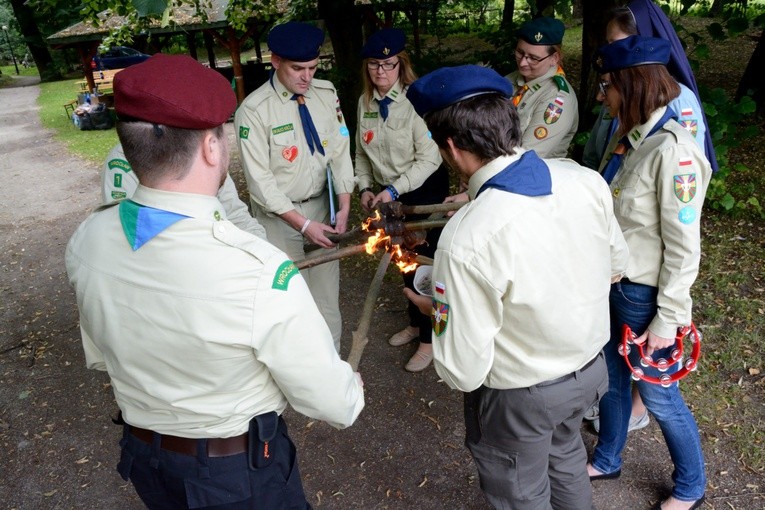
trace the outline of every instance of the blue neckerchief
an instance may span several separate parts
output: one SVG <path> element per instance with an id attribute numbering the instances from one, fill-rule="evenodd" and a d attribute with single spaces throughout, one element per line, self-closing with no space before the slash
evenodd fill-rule
<path id="1" fill-rule="evenodd" d="M 321 141 L 306 104 L 305 103 L 304 96 L 300 94 L 295 94 L 290 98 L 297 102 L 302 125 L 308 146 L 312 155 L 313 155 L 316 149 L 324 156 L 325 154 Z"/>
<path id="2" fill-rule="evenodd" d="M 388 105 L 392 102 L 391 98 L 387 96 L 380 100 L 375 99 L 379 105 L 379 110 L 384 122 L 387 119 L 389 112 Z"/>
<path id="3" fill-rule="evenodd" d="M 604 169 L 602 175 L 608 184 L 610 184 L 621 166 L 623 158 L 627 151 L 631 148 L 631 144 L 626 135 L 621 138 Z M 664 114 L 648 133 L 647 138 L 656 133 L 668 120 L 673 119 L 677 120 L 677 114 L 668 106 Z M 618 122 L 615 117 L 612 121 L 612 127 Z"/>
<path id="4" fill-rule="evenodd" d="M 140 205 L 130 200 L 123 200 L 119 206 L 119 213 L 123 231 L 134 252 L 138 249 L 170 226 L 181 220 L 190 217 L 184 215 Z"/>
<path id="5" fill-rule="evenodd" d="M 491 188 L 526 196 L 542 196 L 552 194 L 551 185 L 552 185 L 549 167 L 534 151 L 527 151 L 516 161 L 506 167 L 483 184 L 476 195 L 477 198 L 485 189 Z"/>

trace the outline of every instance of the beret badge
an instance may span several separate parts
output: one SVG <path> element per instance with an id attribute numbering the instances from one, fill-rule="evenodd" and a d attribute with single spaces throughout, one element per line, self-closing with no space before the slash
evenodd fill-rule
<path id="1" fill-rule="evenodd" d="M 541 32 L 537 32 L 534 37 L 537 42 L 540 42 L 543 38 L 543 36 Z"/>
<path id="2" fill-rule="evenodd" d="M 390 49 L 386 47 L 385 47 L 382 52 L 385 55 L 389 55 L 390 53 Z"/>

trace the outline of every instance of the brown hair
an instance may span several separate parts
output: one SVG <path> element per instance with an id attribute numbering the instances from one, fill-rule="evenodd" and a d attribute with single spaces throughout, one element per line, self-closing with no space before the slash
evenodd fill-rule
<path id="1" fill-rule="evenodd" d="M 407 87 L 417 79 L 417 75 L 413 69 L 410 57 L 405 49 L 396 55 L 399 61 L 398 69 L 399 73 L 398 81 L 402 88 Z M 367 66 L 368 62 L 375 59 L 366 58 L 362 62 L 362 73 L 363 95 L 366 107 L 369 108 L 373 97 L 374 85 L 371 80 Z"/>
<path id="2" fill-rule="evenodd" d="M 225 141 L 225 134 L 222 126 L 207 130 L 194 130 L 158 125 L 141 121 L 117 121 L 116 129 L 126 157 L 136 175 L 141 183 L 150 186 L 167 178 L 182 179 L 187 175 L 199 149 L 200 144 L 210 130 L 216 137 Z"/>
<path id="3" fill-rule="evenodd" d="M 484 162 L 488 162 L 500 156 L 515 154 L 515 148 L 519 146 L 522 136 L 518 114 L 510 99 L 499 94 L 491 93 L 476 96 L 426 114 L 424 119 L 430 131 L 433 139 L 440 148 L 448 147 L 447 139 L 451 138 L 457 148 L 470 152 Z"/>
<path id="4" fill-rule="evenodd" d="M 618 136 L 623 135 L 636 126 L 645 123 L 655 110 L 668 104 L 680 94 L 680 88 L 677 82 L 669 73 L 665 66 L 660 64 L 647 64 L 610 72 L 611 86 L 617 90 L 621 97 L 621 104 L 618 111 L 619 125 Z"/>
<path id="5" fill-rule="evenodd" d="M 609 22 L 607 23 L 614 23 L 619 29 L 622 32 L 629 35 L 639 35 L 638 30 L 633 12 L 627 7 L 619 7 L 612 10 Z"/>

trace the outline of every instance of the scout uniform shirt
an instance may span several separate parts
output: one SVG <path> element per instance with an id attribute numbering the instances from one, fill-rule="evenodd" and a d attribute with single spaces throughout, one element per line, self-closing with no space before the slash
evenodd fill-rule
<path id="1" fill-rule="evenodd" d="M 665 106 L 653 112 L 645 124 L 634 127 L 627 135 L 630 145 L 610 185 L 614 203 L 614 211 L 630 249 L 630 259 L 626 275 L 631 282 L 658 287 L 658 311 L 648 329 L 656 335 L 667 338 L 674 338 L 678 326 L 690 325 L 692 304 L 690 289 L 697 275 L 700 259 L 700 223 L 701 211 L 711 174 L 711 166 L 691 134 L 673 119 L 665 122 L 653 135 L 647 136 L 667 111 Z M 613 137 L 607 151 L 610 156 L 617 142 L 617 137 Z M 601 167 L 605 167 L 609 158 L 605 157 Z"/>
<path id="2" fill-rule="evenodd" d="M 247 432 L 250 418 L 270 411 L 282 412 L 288 403 L 300 413 L 343 427 L 350 425 L 364 406 L 362 385 L 348 364 L 338 357 L 328 330 L 301 275 L 286 255 L 265 241 L 240 230 L 227 220 L 222 206 L 214 196 L 166 192 L 139 186 L 133 198 L 95 212 L 82 223 L 67 245 L 66 268 L 77 295 L 83 344 L 88 368 L 108 371 L 115 397 L 127 423 L 161 433 L 190 438 L 231 437 Z"/>
<path id="3" fill-rule="evenodd" d="M 126 158 L 121 144 L 117 144 L 109 153 L 101 170 L 102 205 L 108 205 L 133 196 L 139 184 L 138 179 Z M 226 213 L 226 217 L 239 228 L 266 240 L 266 232 L 262 225 L 254 218 L 250 214 L 245 203 L 240 200 L 236 187 L 231 176 L 227 175 L 223 185 L 219 188 L 217 196 Z"/>
<path id="4" fill-rule="evenodd" d="M 517 95 L 522 94 L 516 107 L 518 112 L 521 130 L 523 134 L 521 145 L 524 149 L 535 150 L 541 158 L 553 158 L 566 157 L 569 146 L 578 128 L 578 104 L 576 96 L 570 84 L 566 79 L 562 68 L 551 68 L 546 74 L 528 82 L 516 71 L 506 77 L 512 84 Z"/>
<path id="5" fill-rule="evenodd" d="M 375 88 L 373 97 L 367 106 L 364 94 L 358 100 L 358 123 L 356 139 L 356 156 L 355 160 L 358 189 L 373 188 L 375 183 L 384 186 L 392 185 L 401 195 L 419 188 L 438 168 L 441 163 L 440 153 L 425 124 L 406 97 L 406 90 L 399 87 L 401 83 L 397 82 L 386 94 L 392 101 L 388 106 L 388 116 L 385 122 L 380 114 L 378 100 L 382 99 Z"/>
<path id="6" fill-rule="evenodd" d="M 249 95 L 238 109 L 235 116 L 235 127 L 237 131 L 240 151 L 253 207 L 273 215 L 279 215 L 294 209 L 293 202 L 301 202 L 321 195 L 327 187 L 326 163 L 331 163 L 335 194 L 352 193 L 354 188 L 353 169 L 349 151 L 349 133 L 344 121 L 334 86 L 329 81 L 313 79 L 309 88 L 303 96 L 321 141 L 325 155 L 316 150 L 312 156 L 307 143 L 296 101 L 291 100 L 293 94 L 287 90 L 273 73 L 271 79 Z M 309 218 L 315 221 L 323 221 L 325 218 Z"/>
<path id="7" fill-rule="evenodd" d="M 700 148 L 704 151 L 706 126 L 702 109 L 694 93 L 686 86 L 678 82 L 681 94 L 667 105 L 678 115 L 677 122 L 694 137 Z M 608 113 L 608 108 L 602 106 L 598 117 L 592 129 L 590 137 L 585 145 L 582 160 L 583 164 L 589 168 L 598 169 L 605 152 L 606 148 L 615 129 L 611 127 L 612 116 Z"/>
<path id="8" fill-rule="evenodd" d="M 613 213 L 608 187 L 598 174 L 567 160 L 541 160 L 534 151 L 516 150 L 516 155 L 497 158 L 478 170 L 469 180 L 469 200 L 447 223 L 438 244 L 433 271 L 433 348 L 436 371 L 451 388 L 469 392 L 483 385 L 496 389 L 524 388 L 571 373 L 592 360 L 610 339 L 608 304 L 611 277 L 625 271 L 628 257 L 626 244 Z M 509 191 L 486 187 L 496 176 L 510 181 Z"/>

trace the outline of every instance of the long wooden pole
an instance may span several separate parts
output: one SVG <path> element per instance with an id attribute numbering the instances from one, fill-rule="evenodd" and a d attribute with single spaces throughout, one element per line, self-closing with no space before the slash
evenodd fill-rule
<path id="1" fill-rule="evenodd" d="M 329 262 L 365 252 L 366 244 L 360 244 L 342 248 L 332 252 L 314 257 L 311 257 L 294 262 L 296 267 L 299 269 L 305 269 Z"/>
<path id="2" fill-rule="evenodd" d="M 386 272 L 391 260 L 392 254 L 386 251 L 383 255 L 380 261 L 375 275 L 371 283 L 364 303 L 360 320 L 357 328 L 352 335 L 352 344 L 347 361 L 351 366 L 354 371 L 357 371 L 364 350 L 368 342 L 367 336 L 378 295 Z"/>

